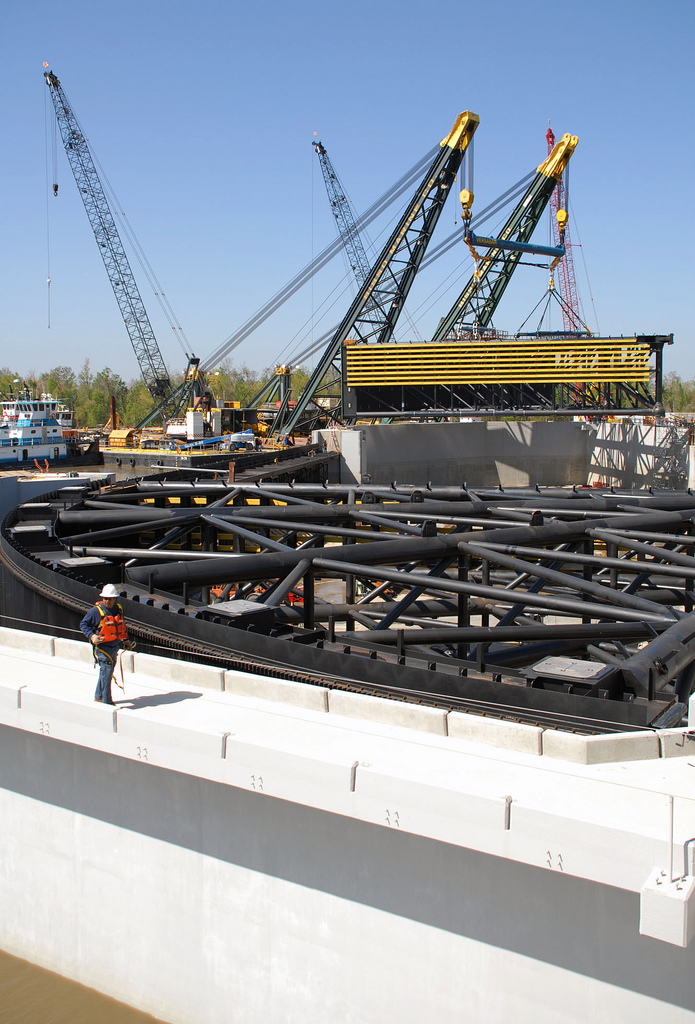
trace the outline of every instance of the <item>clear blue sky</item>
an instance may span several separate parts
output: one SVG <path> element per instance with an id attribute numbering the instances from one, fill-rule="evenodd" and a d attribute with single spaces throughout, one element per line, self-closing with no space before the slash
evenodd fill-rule
<path id="1" fill-rule="evenodd" d="M 336 235 L 311 140 L 318 131 L 358 212 L 365 208 L 447 133 L 459 110 L 471 109 L 481 116 L 475 147 L 476 208 L 481 209 L 544 159 L 548 118 L 557 137 L 568 131 L 580 138 L 571 166 L 571 225 L 578 285 L 589 325 L 603 334 L 674 333 L 675 345 L 666 351 L 666 369 L 695 378 L 692 181 L 694 157 L 692 55 L 695 21 L 693 0 L 553 0 L 499 0 L 494 4 L 424 4 L 419 0 L 243 4 L 203 1 L 124 0 L 117 4 L 37 2 L 5 6 L 0 57 L 3 102 L 2 231 L 0 278 L 0 362 L 26 373 L 60 364 L 110 366 L 129 380 L 139 371 L 61 145 L 58 151 L 59 197 L 48 195 L 53 169 L 44 126 L 54 118 L 41 68 L 45 60 L 57 74 L 196 354 L 204 358 Z M 338 260 L 234 352 L 234 361 L 258 369 L 273 363 L 295 335 L 305 344 L 340 319 L 351 296 L 347 291 L 321 321 L 319 307 L 343 276 L 345 266 Z M 424 339 L 447 310 L 471 269 L 459 251 L 421 275 L 408 306 Z M 497 327 L 515 331 L 547 289 L 546 273 L 519 267 L 494 321 Z M 164 356 L 172 371 L 185 359 L 135 260 L 132 265 Z M 452 232 L 456 211 L 451 199 L 433 243 Z M 46 281 L 49 255 L 52 286 L 49 329 Z M 544 222 L 535 238 L 548 239 Z M 415 337 L 406 325 L 398 337 Z"/>

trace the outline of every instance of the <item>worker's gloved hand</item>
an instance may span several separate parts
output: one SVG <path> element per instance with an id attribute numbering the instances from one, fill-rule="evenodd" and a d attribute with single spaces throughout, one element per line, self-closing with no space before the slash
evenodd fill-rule
<path id="1" fill-rule="evenodd" d="M 136 645 L 134 640 L 127 640 L 123 643 L 122 648 L 127 651 L 131 651 L 135 649 Z"/>
<path id="2" fill-rule="evenodd" d="M 91 638 L 90 636 L 90 641 L 94 646 L 98 645 L 99 641 L 97 634 L 92 634 Z"/>

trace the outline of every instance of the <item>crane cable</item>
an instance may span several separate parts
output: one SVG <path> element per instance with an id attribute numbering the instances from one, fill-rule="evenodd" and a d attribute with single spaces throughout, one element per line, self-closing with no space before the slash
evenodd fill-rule
<path id="1" fill-rule="evenodd" d="M 148 259 L 137 237 L 99 160 L 92 144 L 75 114 L 64 87 L 63 92 L 71 110 L 72 115 L 84 140 L 88 145 L 95 166 L 99 172 L 105 196 L 113 213 L 120 217 L 124 228 L 124 234 L 129 242 L 164 315 L 173 331 L 187 359 L 189 355 L 186 346 L 190 348 L 190 344 Z M 58 196 L 57 169 L 57 123 L 53 117 L 53 195 Z M 46 117 L 47 163 L 48 165 L 48 111 Z M 48 98 L 45 102 L 45 109 L 48 110 Z M 50 297 L 50 273 L 48 280 Z M 44 69 L 49 65 L 44 62 Z"/>
<path id="2" fill-rule="evenodd" d="M 532 170 L 494 200 L 472 218 L 471 226 L 475 226 L 498 214 L 524 192 L 529 182 L 536 173 Z M 328 342 L 335 330 L 335 326 L 299 353 L 295 350 L 302 341 L 306 342 L 306 332 L 289 355 L 285 354 L 308 324 L 304 323 L 287 343 L 275 362 L 297 362 L 312 355 Z M 458 227 L 455 231 L 432 249 L 424 259 L 420 268 L 420 273 L 459 244 L 464 231 L 464 227 Z M 350 287 L 350 281 L 347 275 L 335 286 L 321 305 L 325 304 L 342 286 L 340 293 L 332 302 L 330 308 L 334 306 L 338 300 Z M 430 301 L 431 296 L 412 311 L 413 320 L 418 323 L 430 311 L 436 300 Z M 381 237 L 401 213 L 396 213 L 382 229 L 377 237 Z M 464 266 L 462 261 L 450 273 L 443 284 Z M 441 283 L 435 291 L 435 295 L 442 287 Z"/>
<path id="3" fill-rule="evenodd" d="M 580 250 L 585 274 L 589 291 L 591 305 L 597 329 L 597 333 L 600 337 L 601 333 L 592 290 L 582 244 L 573 205 L 568 203 L 569 210 L 571 210 L 573 223 L 577 234 L 578 246 Z M 583 305 L 580 300 L 582 308 L 582 316 L 585 321 L 587 319 L 583 309 Z"/>
<path id="4" fill-rule="evenodd" d="M 278 292 L 250 317 L 214 351 L 200 363 L 203 370 L 207 370 L 223 359 L 255 330 L 276 310 L 342 249 L 342 242 L 336 238 L 307 265 L 301 270 Z M 428 152 L 359 218 L 357 225 L 360 229 L 375 220 L 388 206 L 411 188 L 420 177 L 422 170 L 431 163 L 434 156 L 439 150 L 438 144 Z"/>
<path id="5" fill-rule="evenodd" d="M 49 95 L 45 91 L 44 96 L 45 157 L 46 191 L 46 251 L 47 315 L 47 329 L 51 328 L 51 273 L 50 250 L 50 204 L 49 197 L 52 191 L 54 197 L 58 195 L 57 160 L 57 124 L 52 115 L 52 108 L 49 112 Z M 52 131 L 48 125 L 52 124 Z"/>
<path id="6" fill-rule="evenodd" d="M 89 143 L 94 162 L 97 167 L 106 192 L 115 215 L 119 217 L 123 228 L 123 232 L 130 244 L 137 260 L 157 300 L 159 305 L 187 359 L 191 357 L 188 350 L 191 346 L 180 323 L 132 226 L 94 150 L 93 143 Z"/>

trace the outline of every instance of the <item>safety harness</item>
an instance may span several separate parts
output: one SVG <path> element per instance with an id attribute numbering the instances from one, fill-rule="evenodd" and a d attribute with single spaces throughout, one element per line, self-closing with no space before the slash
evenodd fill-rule
<path id="1" fill-rule="evenodd" d="M 100 615 L 100 623 L 97 631 L 98 643 L 92 647 L 94 662 L 98 667 L 97 648 L 100 644 L 118 642 L 124 644 L 127 640 L 127 631 L 122 608 L 120 604 L 115 604 L 113 612 L 107 612 L 98 601 L 96 605 Z M 119 683 L 115 676 L 116 662 L 118 658 L 118 651 L 113 658 L 110 653 L 100 648 L 100 653 L 112 663 L 112 681 L 120 688 L 124 690 L 123 669 L 122 660 L 120 661 L 121 675 L 121 682 Z"/>

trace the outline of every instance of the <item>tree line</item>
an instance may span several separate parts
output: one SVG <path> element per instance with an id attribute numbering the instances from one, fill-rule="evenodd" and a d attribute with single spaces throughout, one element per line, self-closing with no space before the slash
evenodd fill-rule
<path id="1" fill-rule="evenodd" d="M 67 366 L 58 366 L 41 373 L 32 371 L 24 376 L 8 367 L 0 368 L 0 391 L 5 399 L 26 385 L 32 394 L 38 397 L 43 393 L 49 393 L 74 411 L 77 424 L 82 430 L 104 426 L 109 417 L 110 399 L 115 397 L 117 412 L 128 426 L 136 426 L 154 407 L 155 403 L 142 379 L 138 377 L 127 381 L 108 366 L 96 372 L 92 370 L 90 360 L 86 359 L 78 372 Z M 274 370 L 256 371 L 244 365 L 237 367 L 227 361 L 209 375 L 208 381 L 217 400 L 239 402 L 241 407 L 247 407 Z M 292 390 L 295 397 L 300 394 L 309 376 L 305 370 L 299 369 L 292 375 Z M 183 380 L 184 371 L 170 376 L 175 387 Z"/>
<path id="2" fill-rule="evenodd" d="M 50 393 L 74 411 L 77 424 L 84 429 L 96 428 L 104 425 L 108 419 L 110 398 L 115 396 L 117 412 L 128 426 L 136 426 L 154 407 L 154 402 L 142 379 L 137 378 L 127 381 L 107 366 L 96 372 L 92 370 L 90 360 L 86 359 L 77 374 L 70 366 L 57 366 L 45 372 L 22 375 L 6 367 L 0 369 L 0 391 L 5 398 L 26 384 L 32 394 Z M 242 408 L 249 406 L 252 400 L 272 374 L 273 370 L 255 371 L 244 365 L 236 367 L 227 360 L 207 377 L 217 399 L 221 401 L 238 401 Z M 669 372 L 663 379 L 663 403 L 666 411 L 676 413 L 695 413 L 695 380 L 684 381 L 677 372 Z M 309 377 L 307 369 L 299 368 L 292 374 L 292 394 L 296 399 L 301 393 Z M 177 385 L 183 378 L 183 372 L 172 375 L 172 384 Z"/>
<path id="3" fill-rule="evenodd" d="M 690 413 L 695 412 L 695 380 L 684 381 L 677 372 L 668 372 L 663 379 L 663 404 L 666 411 L 676 413 Z"/>

